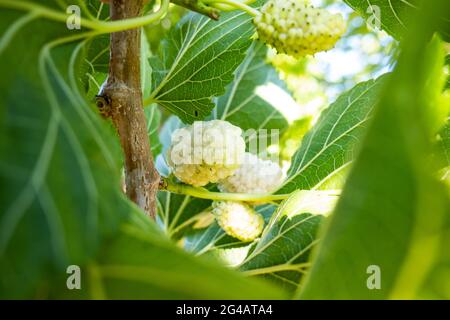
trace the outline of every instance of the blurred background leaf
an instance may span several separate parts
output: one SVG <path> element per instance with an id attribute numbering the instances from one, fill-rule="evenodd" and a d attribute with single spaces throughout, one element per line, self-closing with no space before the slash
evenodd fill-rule
<path id="1" fill-rule="evenodd" d="M 0 15 L 2 35 L 0 94 L 0 262 L 0 296 L 12 298 L 33 297 L 40 286 L 45 284 L 55 274 L 64 273 L 68 264 L 84 264 L 98 252 L 102 238 L 116 232 L 118 225 L 131 209 L 120 188 L 121 158 L 117 156 L 120 148 L 108 124 L 100 119 L 86 103 L 79 89 L 78 67 L 86 58 L 85 42 L 64 41 L 80 32 L 69 30 L 56 23 L 20 12 L 2 8 Z M 58 8 L 54 1 L 39 1 L 39 5 L 46 5 Z"/>
<path id="2" fill-rule="evenodd" d="M 441 12 L 449 12 L 449 2 L 444 0 L 424 1 L 415 25 L 410 31 L 397 67 L 390 79 L 375 111 L 375 116 L 372 121 L 337 207 L 322 233 L 323 238 L 313 260 L 313 265 L 299 297 L 303 299 L 325 299 L 448 298 L 449 277 L 441 277 L 438 287 L 433 272 L 437 267 L 441 276 L 449 274 L 448 254 L 444 252 L 449 232 L 448 225 L 450 211 L 449 192 L 435 177 L 429 162 L 429 157 L 435 121 L 443 120 L 431 118 L 441 113 L 435 111 L 440 107 L 429 108 L 423 97 L 427 95 L 427 83 L 442 75 L 429 65 L 439 61 L 443 62 L 444 52 L 439 39 L 435 38 L 429 44 L 431 21 Z M 379 266 L 381 271 L 381 289 L 369 290 L 366 284 L 370 275 L 366 269 L 372 265 Z M 435 282 L 428 282 L 431 277 Z"/>

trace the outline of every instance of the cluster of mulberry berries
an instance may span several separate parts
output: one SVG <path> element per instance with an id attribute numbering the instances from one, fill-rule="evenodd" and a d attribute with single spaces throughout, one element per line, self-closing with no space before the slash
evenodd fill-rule
<path id="1" fill-rule="evenodd" d="M 272 192 L 280 185 L 284 177 L 283 173 L 278 164 L 268 160 L 263 160 L 252 154 L 245 152 L 245 142 L 241 135 L 243 130 L 226 121 L 217 120 L 202 122 L 196 122 L 192 125 L 175 130 L 172 135 L 172 140 L 167 159 L 174 175 L 183 182 L 195 186 L 203 186 L 209 183 L 218 183 L 219 189 L 223 192 L 259 194 Z M 242 241 L 252 241 L 260 235 L 264 226 L 263 217 L 259 214 L 248 204 L 229 201 L 214 202 L 212 212 L 221 228 L 229 235 Z"/>
<path id="2" fill-rule="evenodd" d="M 204 186 L 210 183 L 215 183 L 233 174 L 238 167 L 242 164 L 245 151 L 245 142 L 241 135 L 243 131 L 238 127 L 233 125 L 227 121 L 215 120 L 203 122 L 197 121 L 192 125 L 175 130 L 172 135 L 172 143 L 168 153 L 167 161 L 174 175 L 181 181 L 194 186 Z"/>
<path id="3" fill-rule="evenodd" d="M 297 58 L 307 55 L 312 55 L 318 52 L 329 50 L 333 48 L 335 44 L 344 33 L 346 29 L 346 24 L 341 14 L 333 14 L 324 9 L 316 8 L 309 4 L 307 0 L 270 0 L 261 8 L 261 14 L 256 16 L 254 20 L 259 39 L 264 42 L 275 48 L 278 53 L 284 53 Z"/>
<path id="4" fill-rule="evenodd" d="M 214 202 L 212 212 L 216 219 L 219 225 L 227 234 L 244 242 L 252 241 L 260 235 L 264 226 L 264 218 L 248 205 L 239 202 L 223 201 L 219 202 Z"/>
<path id="5" fill-rule="evenodd" d="M 218 186 L 220 191 L 225 192 L 241 193 L 260 194 L 273 192 L 282 182 L 284 178 L 282 170 L 278 164 L 269 160 L 264 160 L 257 157 L 257 156 L 247 152 L 245 155 L 243 164 L 229 177 L 221 181 Z"/>

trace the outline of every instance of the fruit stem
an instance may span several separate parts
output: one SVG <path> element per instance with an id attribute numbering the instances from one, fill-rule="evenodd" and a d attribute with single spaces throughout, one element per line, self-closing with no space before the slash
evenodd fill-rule
<path id="1" fill-rule="evenodd" d="M 249 15 L 253 16 L 257 16 L 261 13 L 256 9 L 251 7 L 246 3 L 251 3 L 254 1 L 246 1 L 242 2 L 234 0 L 205 0 L 205 3 L 209 4 L 211 6 L 216 7 L 222 10 L 227 11 L 226 7 L 221 6 L 221 4 L 224 5 L 229 6 L 233 9 L 239 9 L 244 11 L 248 13 Z"/>
<path id="2" fill-rule="evenodd" d="M 109 33 L 127 30 L 141 27 L 159 20 L 167 13 L 169 6 L 170 0 L 162 0 L 160 7 L 157 11 L 147 15 L 138 17 L 120 20 L 108 22 L 83 18 L 80 22 L 82 27 L 98 31 L 101 33 Z M 0 0 L 0 6 L 19 10 L 23 10 L 32 12 L 39 16 L 53 20 L 62 22 L 66 22 L 69 16 L 68 14 L 34 3 L 26 1 L 8 0 Z"/>
<path id="3" fill-rule="evenodd" d="M 196 187 L 185 184 L 175 183 L 166 178 L 161 178 L 161 181 L 159 187 L 160 190 L 167 191 L 178 194 L 182 194 L 192 196 L 197 198 L 213 200 L 220 201 L 232 201 L 255 202 L 265 203 L 274 201 L 278 201 L 286 199 L 291 195 L 289 194 L 254 194 L 232 193 L 213 192 L 201 187 Z"/>
<path id="4" fill-rule="evenodd" d="M 206 5 L 203 1 L 199 0 L 171 0 L 171 2 L 175 4 L 196 12 L 200 13 L 209 17 L 214 20 L 218 20 L 220 15 L 220 11 L 219 8 L 217 8 L 210 6 Z"/>

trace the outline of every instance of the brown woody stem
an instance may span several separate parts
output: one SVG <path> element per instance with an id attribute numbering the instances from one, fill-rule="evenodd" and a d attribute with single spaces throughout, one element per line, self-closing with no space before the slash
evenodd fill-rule
<path id="1" fill-rule="evenodd" d="M 111 117 L 112 121 L 118 132 L 124 155 L 125 183 L 127 196 L 147 213 L 150 217 L 154 218 L 156 213 L 156 193 L 158 189 L 159 175 L 155 168 L 151 152 L 149 139 L 147 134 L 146 123 L 142 100 L 140 66 L 140 56 L 141 30 L 141 28 L 111 33 L 109 76 L 106 84 L 100 94 L 102 101 L 107 103 L 105 115 Z M 110 16 L 113 21 L 141 16 L 144 0 L 112 0 L 110 4 Z"/>

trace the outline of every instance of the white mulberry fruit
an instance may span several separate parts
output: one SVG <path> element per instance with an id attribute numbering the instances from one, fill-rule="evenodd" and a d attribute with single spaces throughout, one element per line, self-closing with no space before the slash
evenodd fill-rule
<path id="1" fill-rule="evenodd" d="M 307 0 L 270 0 L 261 8 L 261 14 L 254 18 L 254 23 L 256 27 L 259 39 L 268 44 L 276 49 L 278 53 L 284 53 L 297 58 L 307 55 L 312 55 L 318 52 L 332 49 L 335 44 L 344 33 L 346 29 L 346 24 L 341 14 L 333 14 L 325 9 L 315 8 L 309 4 Z"/>
<path id="2" fill-rule="evenodd" d="M 232 175 L 237 168 L 242 164 L 245 151 L 245 142 L 241 135 L 243 131 L 238 127 L 226 121 L 216 120 L 210 121 L 196 121 L 192 125 L 178 129 L 173 132 L 171 137 L 172 141 L 171 146 L 168 151 L 168 163 L 171 168 L 174 175 L 183 182 L 195 186 L 203 186 L 209 183 L 215 183 Z"/>
<path id="3" fill-rule="evenodd" d="M 278 164 L 269 160 L 264 160 L 257 157 L 257 156 L 247 152 L 246 151 L 243 164 L 229 177 L 219 182 L 219 190 L 223 192 L 242 193 L 256 194 L 263 193 L 269 193 L 275 191 L 280 185 L 284 179 L 284 175 L 282 170 Z"/>
<path id="4" fill-rule="evenodd" d="M 219 225 L 227 234 L 244 242 L 250 242 L 257 238 L 262 232 L 264 225 L 264 218 L 249 206 L 243 203 L 227 201 L 220 201 L 218 202 L 213 202 L 213 209 L 212 211 Z"/>

